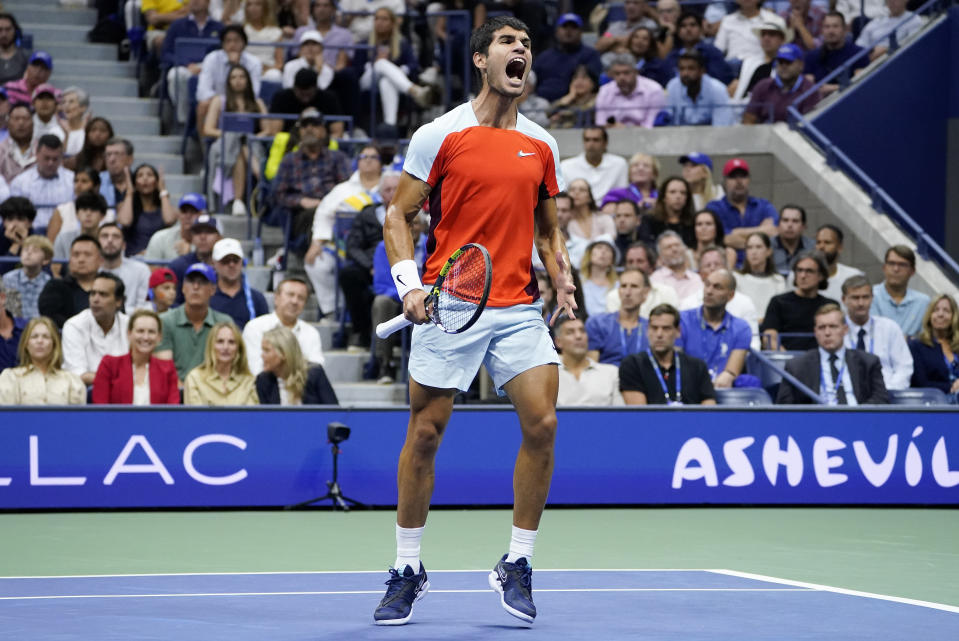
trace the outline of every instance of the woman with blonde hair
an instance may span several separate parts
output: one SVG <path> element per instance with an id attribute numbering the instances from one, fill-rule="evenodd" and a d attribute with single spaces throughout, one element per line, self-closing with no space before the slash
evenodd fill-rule
<path id="1" fill-rule="evenodd" d="M 602 205 L 627 199 L 635 201 L 643 213 L 651 209 L 656 203 L 659 194 L 656 188 L 661 169 L 659 161 L 653 156 L 643 153 L 636 153 L 629 159 L 628 168 L 628 179 L 630 183 L 627 187 L 612 189 L 603 197 Z"/>
<path id="2" fill-rule="evenodd" d="M 956 403 L 959 396 L 959 309 L 955 300 L 947 294 L 941 294 L 932 300 L 926 310 L 918 337 L 909 340 L 909 347 L 913 357 L 914 368 L 911 383 L 912 387 L 932 387 L 937 388 L 950 395 L 952 403 Z"/>
<path id="3" fill-rule="evenodd" d="M 263 334 L 262 347 L 263 370 L 256 378 L 256 390 L 260 404 L 281 405 L 338 405 L 338 399 L 321 365 L 309 365 L 305 360 L 296 337 L 291 330 L 283 326 L 278 326 Z"/>
<path id="4" fill-rule="evenodd" d="M 240 331 L 233 322 L 220 322 L 212 327 L 207 338 L 203 363 L 190 371 L 186 378 L 184 386 L 184 405 L 224 406 L 231 405 L 254 405 L 258 404 L 255 386 L 255 380 L 248 367 L 245 346 Z"/>
<path id="5" fill-rule="evenodd" d="M 693 198 L 694 206 L 697 211 L 702 209 L 707 203 L 724 197 L 725 193 L 722 187 L 713 182 L 711 158 L 707 155 L 699 152 L 691 152 L 680 157 L 679 161 L 682 167 L 682 177 L 688 182 Z"/>
<path id="6" fill-rule="evenodd" d="M 610 239 L 596 239 L 586 248 L 580 270 L 585 308 L 588 315 L 602 314 L 606 312 L 606 295 L 616 286 L 617 278 L 615 266 L 618 262 L 618 250 Z"/>
<path id="7" fill-rule="evenodd" d="M 279 42 L 284 38 L 283 31 L 278 23 L 276 4 L 274 0 L 245 0 L 243 28 L 249 43 L 246 51 L 262 62 L 262 80 L 270 82 L 280 82 L 282 78 L 282 68 L 285 61 L 286 48 L 269 46 Z"/>
<path id="8" fill-rule="evenodd" d="M 63 359 L 61 343 L 57 327 L 50 318 L 41 316 L 30 320 L 21 336 L 18 351 L 20 366 L 6 369 L 0 372 L 0 405 L 82 405 L 86 403 L 86 388 L 79 376 L 63 369 Z"/>

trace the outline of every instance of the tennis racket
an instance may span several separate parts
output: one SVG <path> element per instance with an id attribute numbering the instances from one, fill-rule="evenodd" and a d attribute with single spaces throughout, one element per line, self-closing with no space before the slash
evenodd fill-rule
<path id="1" fill-rule="evenodd" d="M 492 281 L 492 263 L 487 249 L 480 244 L 470 243 L 456 250 L 445 263 L 424 302 L 429 321 L 434 323 L 444 332 L 454 334 L 464 332 L 474 324 L 486 306 Z M 401 314 L 388 321 L 379 324 L 376 329 L 377 336 L 383 339 L 413 323 Z"/>

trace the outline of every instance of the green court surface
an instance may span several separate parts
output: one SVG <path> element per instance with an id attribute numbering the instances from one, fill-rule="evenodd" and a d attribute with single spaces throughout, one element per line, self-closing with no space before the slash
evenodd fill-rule
<path id="1" fill-rule="evenodd" d="M 625 568 L 727 569 L 880 594 L 959 606 L 959 511 L 952 509 L 801 508 L 704 508 L 636 509 L 548 509 L 543 518 L 533 566 L 546 569 Z M 209 512 L 148 512 L 0 514 L 0 576 L 33 576 L 205 572 L 247 572 L 335 570 L 385 570 L 393 562 L 395 513 L 384 511 L 327 512 L 213 511 Z M 490 568 L 507 547 L 511 514 L 505 510 L 436 510 L 431 513 L 423 544 L 423 558 L 429 570 Z"/>

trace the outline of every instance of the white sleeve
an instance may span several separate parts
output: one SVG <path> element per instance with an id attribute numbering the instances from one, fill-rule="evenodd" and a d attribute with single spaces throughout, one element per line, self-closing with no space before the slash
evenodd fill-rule
<path id="1" fill-rule="evenodd" d="M 242 61 L 245 68 L 249 71 L 254 94 L 258 97 L 260 96 L 261 83 L 262 79 L 262 62 L 257 58 L 251 54 L 244 52 Z"/>
<path id="2" fill-rule="evenodd" d="M 73 317 L 65 322 L 62 332 L 62 345 L 64 369 L 77 375 L 81 376 L 89 371 L 84 346 L 84 342 L 81 330 L 77 326 L 77 317 Z"/>
<path id="3" fill-rule="evenodd" d="M 729 46 L 729 32 L 726 19 L 725 18 L 720 21 L 720 25 L 717 32 L 713 45 L 722 52 L 724 56 L 728 56 L 727 50 Z"/>
<path id="4" fill-rule="evenodd" d="M 205 56 L 202 62 L 196 92 L 196 97 L 198 101 L 203 101 L 213 97 L 215 93 L 214 85 L 215 75 L 218 59 L 218 51 L 213 51 Z"/>
<path id="5" fill-rule="evenodd" d="M 413 135 L 409 144 L 404 164 L 403 170 L 418 179 L 427 183 L 446 133 L 432 123 L 419 128 Z"/>
<path id="6" fill-rule="evenodd" d="M 914 366 L 913 358 L 904 336 L 897 325 L 888 331 L 889 337 L 888 341 L 889 359 L 892 365 L 892 371 L 885 377 L 887 389 L 906 389 L 910 387 Z"/>
<path id="7" fill-rule="evenodd" d="M 282 88 L 287 89 L 292 87 L 295 79 L 295 75 L 300 68 L 296 63 L 298 59 L 287 62 L 283 67 L 282 80 Z"/>
<path id="8" fill-rule="evenodd" d="M 2 202 L 11 196 L 10 188 L 5 178 L 0 174 L 0 202 Z"/>
<path id="9" fill-rule="evenodd" d="M 311 326 L 306 326 L 306 330 L 300 333 L 300 343 L 306 362 L 322 365 L 326 362 L 322 350 L 321 338 L 317 329 Z"/>
<path id="10" fill-rule="evenodd" d="M 248 365 L 252 375 L 255 377 L 263 370 L 261 346 L 263 333 L 259 323 L 255 320 L 247 323 L 242 333 L 242 336 L 246 350 Z"/>

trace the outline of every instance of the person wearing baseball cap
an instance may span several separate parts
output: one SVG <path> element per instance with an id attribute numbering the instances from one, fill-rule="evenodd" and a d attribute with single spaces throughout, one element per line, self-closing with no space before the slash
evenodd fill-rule
<path id="1" fill-rule="evenodd" d="M 709 76 L 706 72 L 706 63 L 703 55 L 697 48 L 688 48 L 681 51 L 678 60 L 678 75 L 672 78 L 666 85 L 666 106 L 670 119 L 670 124 L 675 126 L 688 125 L 702 125 L 727 126 L 735 123 L 734 113 L 729 104 L 729 98 L 726 86 L 718 80 Z"/>
<path id="2" fill-rule="evenodd" d="M 53 60 L 49 53 L 42 51 L 35 51 L 30 57 L 25 71 L 21 79 L 8 82 L 4 85 L 11 103 L 21 103 L 30 104 L 32 99 L 34 90 L 41 85 L 48 82 L 53 68 Z"/>
<path id="3" fill-rule="evenodd" d="M 293 87 L 296 75 L 300 70 L 309 68 L 317 72 L 317 87 L 322 90 L 328 89 L 335 75 L 334 68 L 328 63 L 333 61 L 327 61 L 324 54 L 323 36 L 316 29 L 308 29 L 301 34 L 298 41 L 299 45 L 299 56 L 287 62 L 283 67 L 282 84 L 284 89 Z"/>
<path id="4" fill-rule="evenodd" d="M 819 92 L 813 92 L 798 104 L 794 104 L 797 98 L 808 92 L 813 86 L 814 82 L 803 74 L 804 64 L 804 54 L 797 45 L 790 43 L 781 46 L 776 53 L 774 70 L 771 76 L 757 83 L 751 94 L 749 103 L 743 116 L 743 124 L 752 124 L 770 122 L 782 122 L 788 119 L 788 107 L 793 104 L 802 115 L 816 107 L 820 97 Z"/>
<path id="5" fill-rule="evenodd" d="M 32 94 L 32 103 L 34 111 L 34 138 L 39 139 L 41 135 L 50 134 L 55 135 L 63 142 L 66 138 L 66 134 L 56 118 L 60 96 L 60 91 L 50 84 L 44 83 L 35 88 Z"/>
<path id="6" fill-rule="evenodd" d="M 682 176 L 688 183 L 694 199 L 694 208 L 697 212 L 702 209 L 705 204 L 723 196 L 724 192 L 722 187 L 714 183 L 712 174 L 713 164 L 709 156 L 700 152 L 690 152 L 679 157 L 679 162 L 682 167 Z"/>
<path id="7" fill-rule="evenodd" d="M 198 215 L 206 213 L 207 204 L 204 195 L 197 193 L 187 193 L 179 200 L 178 207 L 177 221 L 171 226 L 155 232 L 151 237 L 144 256 L 147 260 L 171 261 L 192 251 L 191 228 Z"/>
<path id="8" fill-rule="evenodd" d="M 755 232 L 763 232 L 770 236 L 775 236 L 778 222 L 778 214 L 772 203 L 765 199 L 749 195 L 750 177 L 750 169 L 747 162 L 740 158 L 733 158 L 724 165 L 723 169 L 725 196 L 707 203 L 706 208 L 718 215 L 723 224 L 725 232 L 724 244 L 738 250 L 739 262 L 743 257 L 743 251 L 748 236 Z"/>
<path id="9" fill-rule="evenodd" d="M 536 73 L 538 83 L 537 90 L 538 95 L 552 102 L 567 94 L 574 71 L 581 65 L 585 66 L 594 77 L 598 78 L 603 73 L 603 66 L 598 51 L 582 43 L 582 35 L 584 23 L 581 17 L 574 13 L 565 13 L 558 18 L 556 24 L 554 46 L 544 51 L 534 58 L 532 68 Z"/>
<path id="10" fill-rule="evenodd" d="M 178 280 L 173 271 L 166 267 L 161 267 L 153 271 L 150 276 L 148 284 L 149 289 L 147 297 L 152 304 L 154 311 L 161 314 L 165 312 L 171 308 L 175 302 L 177 291 L 177 284 Z"/>
<path id="11" fill-rule="evenodd" d="M 161 315 L 163 330 L 163 337 L 157 348 L 156 358 L 174 360 L 180 382 L 184 380 L 189 371 L 202 363 L 208 334 L 213 326 L 222 322 L 233 323 L 230 316 L 214 310 L 210 307 L 209 302 L 216 290 L 217 275 L 213 267 L 203 262 L 197 262 L 187 267 L 181 283 L 184 301 L 182 305 L 168 310 Z"/>
<path id="12" fill-rule="evenodd" d="M 249 320 L 270 312 L 269 307 L 263 294 L 250 286 L 243 272 L 244 266 L 244 253 L 240 242 L 232 238 L 221 238 L 213 247 L 213 266 L 217 275 L 217 289 L 210 301 L 210 308 L 229 315 L 239 328 L 243 328 Z"/>
<path id="13" fill-rule="evenodd" d="M 196 263 L 203 263 L 209 265 L 212 271 L 213 260 L 212 253 L 214 245 L 222 237 L 220 224 L 216 217 L 206 213 L 202 213 L 195 218 L 190 226 L 190 237 L 194 250 L 180 256 L 172 261 L 169 266 L 177 276 L 179 282 L 178 289 L 177 304 L 181 304 L 184 300 L 182 290 L 184 278 L 187 268 Z"/>

